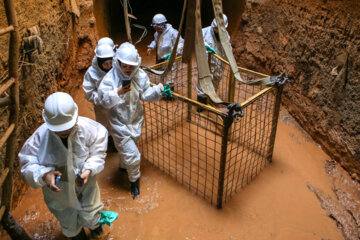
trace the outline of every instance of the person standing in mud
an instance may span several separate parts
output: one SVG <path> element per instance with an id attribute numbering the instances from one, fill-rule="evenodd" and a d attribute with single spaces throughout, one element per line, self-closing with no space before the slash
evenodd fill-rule
<path id="1" fill-rule="evenodd" d="M 152 50 L 156 49 L 156 64 L 161 63 L 170 59 L 171 52 L 175 46 L 176 41 L 178 33 L 178 31 L 172 27 L 172 25 L 168 23 L 166 17 L 162 14 L 157 14 L 153 17 L 151 26 L 155 29 L 154 39 L 148 46 L 147 55 L 151 55 L 150 54 Z M 162 81 L 169 84 L 172 91 L 174 91 L 174 82 L 178 77 L 176 69 L 178 63 L 174 61 L 172 69 L 169 75 L 163 77 Z M 184 39 L 180 36 L 177 48 L 176 54 L 177 56 L 181 55 L 183 49 Z M 166 67 L 166 65 L 158 69 L 159 70 L 164 70 Z"/>
<path id="2" fill-rule="evenodd" d="M 171 52 L 174 47 L 178 33 L 178 31 L 172 27 L 172 25 L 168 23 L 166 17 L 162 14 L 156 14 L 153 18 L 151 26 L 155 29 L 154 40 L 148 46 L 147 55 L 150 55 L 151 51 L 156 49 L 156 64 L 166 61 L 166 59 Z M 179 42 L 177 48 L 177 55 L 181 54 L 183 47 L 184 41 L 182 37 L 180 37 Z"/>
<path id="3" fill-rule="evenodd" d="M 105 75 L 112 67 L 113 57 L 116 51 L 115 45 L 111 39 L 106 37 L 100 39 L 95 50 L 95 56 L 93 59 L 92 64 L 85 73 L 82 87 L 85 93 L 85 98 L 89 101 L 93 103 L 96 121 L 100 123 L 108 129 L 109 122 L 108 117 L 108 110 L 101 106 L 98 95 L 98 88 L 102 80 Z M 115 149 L 112 138 L 109 135 L 108 144 L 109 142 L 108 151 L 114 151 Z"/>
<path id="4" fill-rule="evenodd" d="M 144 111 L 140 100 L 147 101 L 156 101 L 161 99 L 163 87 L 161 83 L 151 88 L 149 78 L 145 72 L 139 68 L 141 63 L 141 59 L 134 45 L 127 42 L 119 46 L 114 58 L 113 67 L 103 79 L 99 87 L 99 93 L 100 103 L 105 107 L 109 109 L 109 121 L 110 133 L 114 140 L 115 146 L 118 151 L 120 163 L 120 169 L 125 170 L 128 174 L 128 178 L 130 182 L 131 193 L 134 200 L 140 193 L 140 187 L 139 183 L 140 173 L 140 162 L 141 156 L 136 144 L 140 136 L 144 117 Z"/>
<path id="5" fill-rule="evenodd" d="M 62 228 L 62 232 L 65 236 L 75 240 L 87 240 L 84 227 L 90 228 L 91 237 L 96 240 L 103 232 L 99 221 L 103 207 L 100 197 L 100 191 L 96 179 L 96 175 L 103 170 L 106 153 L 108 132 L 104 126 L 90 119 L 78 116 L 78 107 L 70 95 L 62 92 L 57 92 L 52 94 L 46 99 L 43 111 L 44 122 L 25 143 L 19 154 L 21 175 L 27 184 L 34 188 L 41 187 L 46 205 L 59 222 Z"/>

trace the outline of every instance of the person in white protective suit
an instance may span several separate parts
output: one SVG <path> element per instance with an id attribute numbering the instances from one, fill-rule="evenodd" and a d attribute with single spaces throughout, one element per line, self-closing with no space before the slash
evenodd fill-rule
<path id="1" fill-rule="evenodd" d="M 131 193 L 134 200 L 140 193 L 139 179 L 140 177 L 140 158 L 141 156 L 136 144 L 140 136 L 144 117 L 144 111 L 140 100 L 147 101 L 156 101 L 161 99 L 161 91 L 163 88 L 162 84 L 151 87 L 149 79 L 147 75 L 143 70 L 139 68 L 141 62 L 141 58 L 133 45 L 129 43 L 123 43 L 118 49 L 114 58 L 113 67 L 105 77 L 100 85 L 99 90 L 100 101 L 103 106 L 110 109 L 109 114 L 110 133 L 114 139 L 115 145 L 118 151 L 120 163 L 120 168 L 127 171 L 131 187 Z"/>
<path id="2" fill-rule="evenodd" d="M 203 28 L 202 31 L 204 42 L 206 46 L 211 47 L 208 49 L 213 49 L 221 58 L 227 59 L 223 48 L 220 41 L 218 29 L 216 19 L 214 18 L 210 26 Z M 211 57 L 210 64 L 210 71 L 212 74 L 212 78 L 215 90 L 217 90 L 220 80 L 221 80 L 223 68 L 222 63 L 220 60 L 213 56 Z M 205 104 L 207 103 L 207 96 L 203 93 L 198 81 L 197 85 L 198 95 L 198 101 Z M 226 29 L 228 27 L 228 21 L 227 16 L 223 13 L 223 18 Z M 227 37 L 230 41 L 230 37 L 227 31 L 226 32 Z"/>
<path id="3" fill-rule="evenodd" d="M 108 132 L 102 125 L 90 119 L 78 116 L 78 107 L 69 94 L 61 92 L 55 92 L 46 99 L 43 114 L 44 122 L 24 144 L 19 154 L 21 174 L 24 180 L 33 188 L 41 187 L 46 205 L 60 223 L 64 236 L 78 240 L 87 239 L 83 226 L 89 228 L 93 239 L 102 235 L 102 227 L 98 224 L 103 206 L 100 197 L 100 191 L 96 179 L 96 175 L 103 170 L 106 153 Z"/>
<path id="4" fill-rule="evenodd" d="M 85 90 L 85 97 L 88 101 L 93 102 L 96 121 L 100 123 L 108 129 L 108 110 L 101 106 L 98 94 L 98 88 L 102 80 L 105 75 L 112 67 L 112 63 L 114 55 L 115 54 L 112 47 L 107 44 L 98 45 L 95 50 L 95 56 L 93 59 L 92 64 L 88 69 L 84 76 L 83 87 L 84 92 Z"/>
<path id="5" fill-rule="evenodd" d="M 173 50 L 178 33 L 178 31 L 172 27 L 172 25 L 168 23 L 166 17 L 162 14 L 156 14 L 153 18 L 151 26 L 156 30 L 154 36 L 154 40 L 148 46 L 147 55 L 149 55 L 152 50 L 156 48 L 156 63 L 164 62 L 167 57 Z M 181 55 L 183 49 L 184 39 L 180 36 L 177 49 L 177 55 Z"/>

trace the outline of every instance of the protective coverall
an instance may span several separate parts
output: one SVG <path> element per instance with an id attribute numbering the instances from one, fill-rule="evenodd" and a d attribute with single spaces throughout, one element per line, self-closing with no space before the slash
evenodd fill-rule
<path id="1" fill-rule="evenodd" d="M 202 29 L 203 38 L 206 46 L 207 45 L 209 46 L 216 51 L 218 55 L 226 60 L 227 59 L 225 55 L 225 53 L 220 41 L 216 36 L 214 30 L 212 26 L 208 26 L 208 27 Z M 219 83 L 222 77 L 223 68 L 222 63 L 220 60 L 215 57 L 212 57 L 210 63 L 210 71 L 212 74 L 212 78 L 215 90 L 219 89 L 218 88 Z M 199 85 L 199 81 L 197 84 L 197 88 L 199 92 L 199 94 L 203 94 L 203 93 L 200 86 Z M 230 37 L 227 31 L 226 33 L 228 38 L 230 41 Z"/>
<path id="2" fill-rule="evenodd" d="M 100 124 L 90 119 L 78 116 L 78 120 L 67 140 L 67 149 L 59 136 L 47 128 L 46 124 L 41 125 L 30 138 L 26 141 L 19 154 L 21 173 L 24 179 L 31 187 L 36 188 L 42 187 L 44 199 L 49 209 L 59 221 L 64 235 L 68 237 L 75 237 L 81 230 L 83 226 L 92 229 L 97 228 L 103 205 L 100 199 L 100 192 L 95 175 L 102 171 L 104 167 L 104 160 L 106 156 L 107 140 L 108 134 L 106 129 Z M 57 186 L 62 190 L 59 192 L 50 191 L 43 179 L 44 174 L 56 170 L 62 173 L 61 179 Z M 86 185 L 82 187 L 77 186 L 75 182 L 76 178 L 76 173 L 85 171 L 87 169 L 92 170 L 91 174 Z"/>
<path id="3" fill-rule="evenodd" d="M 171 26 L 173 25 L 166 23 L 166 27 L 162 33 L 155 32 L 154 36 L 154 40 L 148 46 L 148 48 L 152 48 L 152 49 L 156 48 L 157 63 L 160 61 L 164 61 L 164 60 L 169 53 L 171 53 L 173 48 L 175 44 L 178 33 L 178 31 Z M 177 49 L 177 55 L 181 55 L 183 47 L 184 41 L 182 37 L 180 36 Z"/>
<path id="4" fill-rule="evenodd" d="M 118 61 L 113 61 L 113 67 L 103 79 L 100 85 L 99 90 L 100 103 L 105 107 L 109 109 L 109 130 L 114 140 L 115 145 L 118 151 L 120 163 L 120 168 L 127 169 L 128 177 L 130 182 L 134 182 L 140 178 L 140 153 L 137 147 L 136 143 L 140 136 L 144 117 L 144 111 L 140 100 L 147 101 L 156 101 L 161 99 L 161 84 L 151 87 L 149 79 L 147 75 L 143 70 L 138 68 L 134 70 L 130 77 L 126 77 L 122 72 Z M 118 95 L 118 88 L 125 79 L 131 79 L 131 90 L 123 95 Z"/>
<path id="5" fill-rule="evenodd" d="M 106 74 L 106 72 L 101 69 L 98 64 L 97 58 L 96 55 L 93 59 L 92 64 L 88 69 L 84 76 L 83 87 L 83 88 L 85 92 L 85 97 L 88 101 L 93 102 L 96 121 L 100 123 L 107 128 L 108 128 L 109 123 L 108 118 L 108 110 L 101 106 L 100 103 L 98 95 L 98 88 L 103 78 Z"/>

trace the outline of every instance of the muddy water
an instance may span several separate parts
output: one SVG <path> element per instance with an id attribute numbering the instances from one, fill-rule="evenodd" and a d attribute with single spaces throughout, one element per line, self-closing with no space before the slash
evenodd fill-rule
<path id="1" fill-rule="evenodd" d="M 141 194 L 137 200 L 132 200 L 126 175 L 118 170 L 118 161 L 115 153 L 109 154 L 106 160 L 105 170 L 98 177 L 105 209 L 119 212 L 119 217 L 111 227 L 105 226 L 107 239 L 219 239 L 233 240 L 238 239 L 277 239 L 281 240 L 296 239 L 342 239 L 342 235 L 331 218 L 327 217 L 316 197 L 308 188 L 307 183 L 321 189 L 331 197 L 335 197 L 331 189 L 331 182 L 325 171 L 324 161 L 330 158 L 301 129 L 286 112 L 282 111 L 279 123 L 273 161 L 266 169 L 247 186 L 241 190 L 226 204 L 222 210 L 217 210 L 206 201 L 193 194 L 145 161 L 142 162 Z M 59 225 L 49 212 L 42 198 L 41 190 L 28 190 L 18 208 L 14 210 L 13 214 L 34 239 L 63 239 Z M 80 107 L 80 115 L 90 117 L 94 116 L 90 105 L 84 99 L 80 89 L 75 98 Z"/>

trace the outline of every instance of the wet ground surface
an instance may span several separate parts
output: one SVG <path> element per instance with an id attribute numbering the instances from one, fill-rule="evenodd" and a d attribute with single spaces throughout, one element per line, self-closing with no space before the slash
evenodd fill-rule
<path id="1" fill-rule="evenodd" d="M 338 198 L 332 189 L 338 176 L 334 178 L 328 177 L 329 168 L 325 168 L 325 162 L 330 159 L 285 110 L 281 110 L 273 158 L 273 162 L 267 167 L 248 185 L 232 197 L 225 205 L 222 210 L 218 210 L 212 205 L 189 191 L 146 161 L 142 161 L 141 196 L 133 201 L 129 192 L 129 185 L 126 174 L 118 170 L 118 161 L 116 153 L 108 154 L 104 171 L 99 174 L 98 178 L 105 209 L 118 212 L 120 217 L 109 227 L 105 225 L 105 235 L 103 239 L 119 239 L 142 240 L 152 239 L 161 240 L 173 239 L 190 240 L 217 240 L 221 239 L 228 240 L 245 239 L 312 240 L 329 240 L 344 239 L 341 230 L 338 229 L 339 221 L 331 218 L 328 210 L 324 210 L 318 195 L 309 190 L 308 186 L 313 186 L 332 199 Z M 14 216 L 34 239 L 65 239 L 61 233 L 61 228 L 44 203 L 41 190 L 30 189 L 24 195 L 20 204 L 13 212 Z M 94 118 L 92 106 L 85 100 L 82 89 L 77 89 L 73 95 L 79 106 L 79 115 Z M 153 59 L 152 56 L 143 58 L 144 64 L 151 65 Z M 142 48 L 138 51 L 144 56 L 146 48 Z M 359 202 L 354 202 L 355 208 L 359 209 Z M 342 189 L 342 184 L 338 182 L 338 189 Z M 1 239 L 10 239 L 6 236 L 0 236 Z"/>
<path id="2" fill-rule="evenodd" d="M 142 162 L 141 194 L 138 199 L 132 201 L 126 175 L 118 170 L 118 161 L 116 153 L 109 154 L 106 160 L 105 170 L 99 174 L 98 179 L 102 194 L 102 199 L 105 205 L 105 210 L 111 210 L 119 213 L 119 218 L 110 227 L 105 226 L 105 239 L 182 239 L 186 240 L 199 239 L 223 239 L 227 240 L 244 239 L 277 239 L 281 240 L 294 239 L 332 239 L 343 239 L 342 233 L 337 227 L 336 221 L 328 217 L 314 193 L 308 189 L 308 184 L 315 186 L 332 198 L 337 199 L 332 189 L 332 181 L 326 172 L 325 163 L 329 158 L 321 149 L 296 123 L 286 112 L 282 110 L 279 123 L 274 154 L 272 163 L 256 178 L 227 202 L 222 210 L 218 210 L 207 202 L 192 193 L 145 161 Z M 47 209 L 42 198 L 41 190 L 34 190 L 30 189 L 25 195 L 19 205 L 13 212 L 14 216 L 34 239 L 65 239 L 61 234 L 60 226 Z M 75 98 L 80 107 L 80 115 L 94 117 L 90 106 L 80 94 Z"/>

